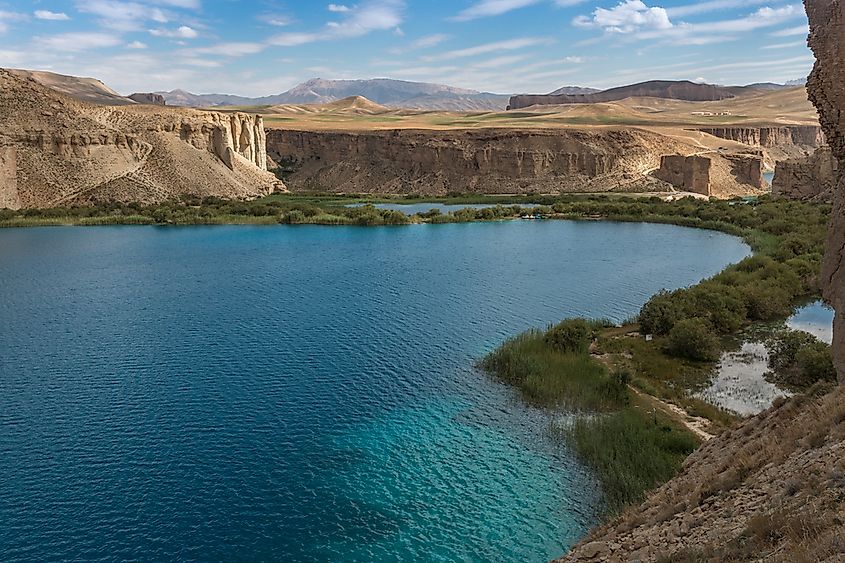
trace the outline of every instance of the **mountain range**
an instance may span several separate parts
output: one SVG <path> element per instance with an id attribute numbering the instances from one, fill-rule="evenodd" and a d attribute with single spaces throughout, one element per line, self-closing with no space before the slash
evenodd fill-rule
<path id="1" fill-rule="evenodd" d="M 156 92 L 164 97 L 168 105 L 201 107 L 294 104 L 320 104 L 329 103 L 353 96 L 362 96 L 376 103 L 391 107 L 425 110 L 482 111 L 501 110 L 506 107 L 510 95 L 489 93 L 437 84 L 387 79 L 349 80 L 328 80 L 317 78 L 306 81 L 281 94 L 254 98 L 243 97 L 224 94 L 195 94 L 182 90 L 174 90 L 167 92 Z"/>

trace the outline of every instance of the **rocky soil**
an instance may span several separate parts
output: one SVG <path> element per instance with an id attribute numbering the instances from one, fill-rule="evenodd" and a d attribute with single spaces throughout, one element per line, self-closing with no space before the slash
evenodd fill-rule
<path id="1" fill-rule="evenodd" d="M 0 207 L 17 208 L 46 207 L 114 200 L 154 203 L 185 194 L 228 197 L 253 197 L 266 194 L 281 186 L 274 176 L 266 171 L 266 148 L 263 124 L 259 116 L 236 113 L 228 114 L 138 105 L 102 106 L 71 98 L 28 77 L 0 69 L 0 183 Z"/>

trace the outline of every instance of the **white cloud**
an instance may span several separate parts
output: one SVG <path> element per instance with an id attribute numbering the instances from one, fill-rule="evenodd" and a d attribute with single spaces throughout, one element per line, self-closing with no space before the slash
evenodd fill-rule
<path id="1" fill-rule="evenodd" d="M 412 42 L 410 46 L 414 49 L 422 49 L 434 47 L 448 40 L 450 36 L 446 34 L 439 33 L 422 37 Z"/>
<path id="2" fill-rule="evenodd" d="M 551 39 L 543 37 L 525 37 L 489 43 L 442 53 L 422 58 L 423 60 L 430 61 L 469 57 L 496 52 L 517 50 L 538 45 L 552 43 Z"/>
<path id="3" fill-rule="evenodd" d="M 4 11 L 0 10 L 0 34 L 8 30 L 8 25 L 3 21 L 19 21 L 27 19 L 27 15 L 19 13 Z"/>
<path id="4" fill-rule="evenodd" d="M 793 41 L 791 42 L 787 42 L 775 44 L 772 44 L 761 47 L 763 49 L 769 50 L 796 47 L 802 47 L 800 46 L 806 47 L 807 45 L 805 41 Z"/>
<path id="5" fill-rule="evenodd" d="M 513 10 L 533 5 L 541 0 L 481 0 L 460 12 L 452 19 L 456 21 L 466 21 L 484 17 L 497 16 Z"/>
<path id="6" fill-rule="evenodd" d="M 129 43 L 126 47 L 130 49 L 138 49 L 136 50 L 146 49 L 147 45 L 144 43 L 136 40 Z"/>
<path id="7" fill-rule="evenodd" d="M 350 8 L 345 5 L 334 4 L 332 3 L 327 6 L 328 11 L 332 12 L 341 13 L 349 12 Z"/>
<path id="8" fill-rule="evenodd" d="M 319 34 L 311 33 L 290 32 L 292 33 L 285 33 L 274 36 L 268 41 L 272 45 L 286 47 L 293 47 L 318 41 L 324 37 Z"/>
<path id="9" fill-rule="evenodd" d="M 198 32 L 191 27 L 183 25 L 175 29 L 166 29 L 164 28 L 150 29 L 149 33 L 154 36 L 187 39 L 193 39 L 198 37 Z"/>
<path id="10" fill-rule="evenodd" d="M 349 8 L 347 12 L 342 12 L 344 19 L 327 23 L 322 30 L 313 32 L 295 32 L 280 34 L 273 37 L 267 42 L 272 45 L 288 47 L 301 45 L 318 41 L 358 37 L 377 31 L 396 30 L 402 22 L 405 5 L 404 0 L 372 0 Z"/>
<path id="11" fill-rule="evenodd" d="M 105 33 L 85 32 L 74 32 L 48 36 L 39 36 L 34 39 L 36 44 L 44 48 L 51 49 L 61 52 L 68 51 L 83 51 L 92 49 L 114 47 L 120 45 L 122 41 L 119 36 Z"/>
<path id="12" fill-rule="evenodd" d="M 758 5 L 768 3 L 770 0 L 708 0 L 692 4 L 670 7 L 665 8 L 670 18 L 682 17 L 721 10 L 733 10 L 741 7 Z"/>
<path id="13" fill-rule="evenodd" d="M 272 26 L 281 27 L 287 26 L 293 24 L 293 19 L 285 15 L 279 14 L 263 14 L 257 17 L 259 20 Z"/>
<path id="14" fill-rule="evenodd" d="M 624 0 L 611 9 L 599 8 L 595 9 L 591 17 L 581 16 L 575 19 L 573 23 L 577 26 L 588 28 L 592 27 L 602 29 L 605 33 L 630 34 L 646 30 L 665 30 L 673 27 L 666 10 L 661 7 L 650 7 L 640 0 Z"/>
<path id="15" fill-rule="evenodd" d="M 136 31 L 143 28 L 143 22 L 154 21 L 158 23 L 166 23 L 169 19 L 169 14 L 157 7 L 135 2 L 127 2 L 116 0 L 78 0 L 75 5 L 79 11 L 97 16 L 99 24 L 105 27 L 121 31 Z"/>
<path id="16" fill-rule="evenodd" d="M 791 36 L 804 35 L 805 36 L 809 34 L 809 26 L 805 24 L 803 25 L 797 26 L 784 29 L 771 33 L 772 36 L 783 37 Z"/>
<path id="17" fill-rule="evenodd" d="M 473 66 L 476 68 L 498 68 L 504 66 L 509 66 L 526 59 L 528 55 L 513 55 L 509 56 L 505 56 L 495 57 L 491 59 L 477 63 Z"/>
<path id="18" fill-rule="evenodd" d="M 54 12 L 47 10 L 37 10 L 33 13 L 37 19 L 45 20 L 58 21 L 65 21 L 71 19 L 65 13 L 61 12 Z"/>
<path id="19" fill-rule="evenodd" d="M 212 55 L 224 57 L 238 57 L 260 53 L 265 48 L 264 44 L 251 42 L 227 42 L 211 46 L 205 47 L 200 47 L 182 50 L 182 54 L 195 55 Z"/>

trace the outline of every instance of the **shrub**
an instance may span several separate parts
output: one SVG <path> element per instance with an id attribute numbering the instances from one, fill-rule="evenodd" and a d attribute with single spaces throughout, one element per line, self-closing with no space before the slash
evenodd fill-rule
<path id="1" fill-rule="evenodd" d="M 715 361 L 719 356 L 720 347 L 718 338 L 714 334 L 710 325 L 706 320 L 699 318 L 693 318 L 680 321 L 670 330 L 667 345 L 667 352 L 672 356 L 699 361 Z"/>
<path id="2" fill-rule="evenodd" d="M 547 345 L 559 352 L 586 352 L 590 343 L 594 337 L 594 331 L 589 322 L 582 318 L 574 318 L 565 320 L 549 329 L 546 333 L 544 339 Z"/>
<path id="3" fill-rule="evenodd" d="M 678 301 L 673 293 L 670 293 L 665 290 L 662 290 L 649 299 L 640 311 L 639 318 L 642 333 L 662 335 L 668 334 L 677 321 L 681 318 L 681 313 Z"/>
<path id="4" fill-rule="evenodd" d="M 783 331 L 775 336 L 770 346 L 769 365 L 774 371 L 774 377 L 778 381 L 797 388 L 807 388 L 820 381 L 836 381 L 836 372 L 833 365 L 830 346 L 818 340 L 811 334 L 801 331 Z"/>

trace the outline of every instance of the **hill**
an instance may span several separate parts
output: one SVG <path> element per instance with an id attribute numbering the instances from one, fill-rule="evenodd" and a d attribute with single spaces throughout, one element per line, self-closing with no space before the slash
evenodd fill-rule
<path id="1" fill-rule="evenodd" d="M 47 87 L 77 99 L 97 104 L 112 105 L 132 105 L 136 102 L 116 92 L 97 79 L 63 75 L 50 72 L 19 69 L 10 69 L 7 71 L 14 75 L 23 78 L 30 78 Z"/>
<path id="2" fill-rule="evenodd" d="M 351 80 L 328 80 L 316 78 L 300 84 L 282 94 L 255 98 L 248 98 L 223 94 L 194 94 L 181 90 L 158 93 L 164 96 L 168 105 L 198 107 L 237 106 L 295 104 L 323 104 L 354 96 L 364 97 L 376 103 L 397 108 L 462 111 L 497 110 L 505 109 L 509 96 L 481 92 L 438 84 L 387 79 Z"/>
<path id="3" fill-rule="evenodd" d="M 82 101 L 47 87 L 25 73 L 0 70 L 0 181 L 0 208 L 52 207 L 108 201 L 152 203 L 186 195 L 248 198 L 262 195 L 282 186 L 266 169 L 266 145 L 261 117 L 239 113 L 224 114 L 131 103 L 114 106 L 115 98 L 99 82 L 88 79 L 60 82 L 79 96 L 105 96 L 113 105 L 103 105 Z M 79 84 L 92 86 L 81 93 L 76 89 Z"/>

